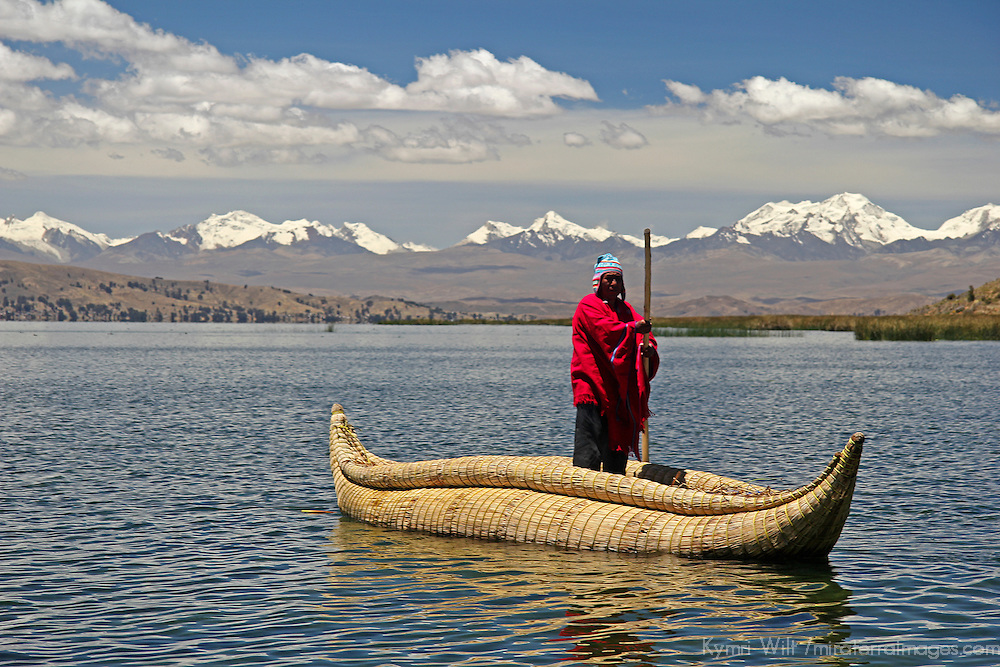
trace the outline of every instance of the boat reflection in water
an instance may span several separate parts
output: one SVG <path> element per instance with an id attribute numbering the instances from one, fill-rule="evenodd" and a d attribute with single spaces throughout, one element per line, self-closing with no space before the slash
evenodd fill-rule
<path id="1" fill-rule="evenodd" d="M 805 656 L 829 655 L 829 647 L 844 642 L 851 633 L 843 619 L 853 613 L 848 606 L 850 592 L 836 583 L 833 568 L 827 563 L 803 565 L 681 559 L 670 555 L 642 556 L 560 549 L 540 545 L 456 539 L 417 533 L 391 532 L 342 517 L 330 538 L 331 575 L 325 606 L 339 627 L 332 657 L 384 661 L 444 658 L 454 663 L 477 656 L 487 664 L 502 664 L 505 658 L 521 664 L 546 664 L 555 660 L 620 663 L 662 662 L 667 656 L 701 661 L 726 654 L 741 655 L 742 664 L 783 664 L 800 664 Z"/>

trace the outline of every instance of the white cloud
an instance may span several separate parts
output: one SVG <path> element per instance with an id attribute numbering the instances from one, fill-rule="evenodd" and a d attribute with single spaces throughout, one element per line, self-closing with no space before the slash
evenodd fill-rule
<path id="1" fill-rule="evenodd" d="M 100 0 L 59 0 L 46 4 L 32 0 L 3 0 L 0 4 L 0 38 L 41 43 L 59 42 L 90 55 L 101 56 L 121 56 L 132 62 L 158 62 L 173 69 L 200 71 L 215 68 L 221 70 L 233 69 L 234 63 L 208 44 L 194 44 L 182 38 L 140 23 Z"/>
<path id="2" fill-rule="evenodd" d="M 67 101 L 59 107 L 51 117 L 54 122 L 51 130 L 68 145 L 78 142 L 99 143 L 105 142 L 114 144 L 133 143 L 139 136 L 138 128 L 130 118 L 115 115 L 100 109 L 86 106 L 75 101 Z"/>
<path id="3" fill-rule="evenodd" d="M 71 79 L 75 77 L 73 68 L 65 64 L 56 65 L 46 58 L 16 51 L 0 42 L 0 82 L 24 82 L 40 80 L 56 80 Z"/>
<path id="4" fill-rule="evenodd" d="M 664 82 L 668 90 L 684 104 L 696 105 L 702 103 L 705 99 L 705 95 L 697 86 L 685 84 L 670 80 L 665 80 Z"/>
<path id="5" fill-rule="evenodd" d="M 164 149 L 155 149 L 150 152 L 162 158 L 176 162 L 183 162 L 186 158 L 182 152 L 172 148 L 168 148 Z"/>
<path id="6" fill-rule="evenodd" d="M 427 110 L 442 110 L 516 117 L 556 114 L 561 110 L 551 98 L 556 97 L 597 101 L 598 97 L 590 84 L 562 73 L 548 71 L 529 58 L 523 57 L 502 64 L 490 52 L 481 49 L 469 52 L 453 51 L 448 55 L 437 55 L 417 60 L 418 79 L 406 87 L 407 93 L 413 97 L 412 107 Z"/>
<path id="7" fill-rule="evenodd" d="M 317 165 L 326 163 L 329 159 L 322 151 L 295 146 L 274 147 L 254 146 L 209 146 L 199 150 L 198 153 L 202 161 L 207 164 L 225 167 L 233 167 L 245 165 L 303 164 Z"/>
<path id="8" fill-rule="evenodd" d="M 0 42 L 0 81 L 11 82 L 0 90 L 0 143 L 47 146 L 150 143 L 160 149 L 209 149 L 202 154 L 217 163 L 238 164 L 245 157 L 257 161 L 271 155 L 282 162 L 298 155 L 308 163 L 316 159 L 318 146 L 372 148 L 371 139 L 352 123 L 332 118 L 332 113 L 361 110 L 442 112 L 513 118 L 545 117 L 562 112 L 555 98 L 597 101 L 597 96 L 588 81 L 546 69 L 526 56 L 502 62 L 487 50 L 457 51 L 416 59 L 416 80 L 403 87 L 357 66 L 327 61 L 308 54 L 277 60 L 225 55 L 209 44 L 198 44 L 142 23 L 99 0 L 59 0 L 46 4 L 33 0 L 0 0 L 0 39 L 62 44 L 85 55 L 124 64 L 117 78 L 99 78 L 78 74 L 68 65 L 23 52 Z M 519 144 L 519 138 L 480 129 L 471 138 L 453 128 L 431 128 L 376 146 L 376 153 L 397 161 L 445 161 L 496 159 L 498 144 Z M 27 83 L 42 79 L 78 79 L 77 91 L 60 97 Z"/>
<path id="9" fill-rule="evenodd" d="M 8 109 L 0 108 L 0 136 L 11 133 L 17 125 L 18 121 L 17 114 Z"/>
<path id="10" fill-rule="evenodd" d="M 563 136 L 563 141 L 566 146 L 578 148 L 588 146 L 592 143 L 589 138 L 582 134 L 575 132 L 566 132 Z"/>
<path id="11" fill-rule="evenodd" d="M 744 81 L 727 91 L 717 90 L 705 93 L 697 87 L 673 81 L 665 81 L 667 89 L 676 100 L 651 110 L 662 112 L 678 109 L 698 109 L 709 122 L 754 122 L 775 133 L 818 131 L 830 135 L 866 135 L 900 137 L 927 137 L 949 132 L 1000 134 L 1000 112 L 990 110 L 961 94 L 945 100 L 928 91 L 876 78 L 837 77 L 831 89 L 816 89 L 783 79 L 773 80 L 758 76 Z"/>
<path id="12" fill-rule="evenodd" d="M 25 174 L 16 170 L 0 167 L 0 180 L 23 180 L 27 178 Z"/>
<path id="13" fill-rule="evenodd" d="M 469 163 L 500 159 L 496 149 L 480 140 L 455 138 L 446 136 L 436 128 L 431 128 L 420 133 L 399 137 L 384 128 L 378 128 L 379 139 L 371 144 L 371 151 L 390 161 L 410 163 Z"/>
<path id="14" fill-rule="evenodd" d="M 648 141 L 645 136 L 623 122 L 617 125 L 608 121 L 601 121 L 605 128 L 601 130 L 601 140 L 613 148 L 633 150 L 642 148 L 648 145 Z"/>
<path id="15" fill-rule="evenodd" d="M 216 114 L 233 114 L 241 117 L 274 118 L 281 110 L 301 107 L 328 110 L 438 111 L 510 117 L 544 116 L 561 112 L 553 97 L 597 100 L 591 85 L 584 81 L 546 70 L 526 57 L 504 64 L 485 50 L 439 55 L 417 60 L 417 80 L 405 87 L 390 83 L 360 67 L 325 61 L 309 54 L 273 61 L 251 57 L 242 69 L 233 60 L 230 68 L 220 68 L 211 63 L 202 70 L 177 69 L 172 62 L 147 61 L 145 57 L 136 57 L 132 64 L 135 73 L 113 81 L 92 81 L 89 92 L 109 106 L 124 109 L 151 109 L 198 105 Z"/>
<path id="16" fill-rule="evenodd" d="M 529 138 L 520 134 L 510 134 L 501 126 L 480 121 L 473 117 L 442 118 L 442 127 L 436 126 L 402 136 L 380 126 L 372 126 L 363 131 L 363 138 L 357 145 L 363 145 L 370 151 L 390 161 L 413 163 L 460 163 L 479 162 L 499 159 L 498 147 L 502 145 L 525 146 L 531 143 Z"/>

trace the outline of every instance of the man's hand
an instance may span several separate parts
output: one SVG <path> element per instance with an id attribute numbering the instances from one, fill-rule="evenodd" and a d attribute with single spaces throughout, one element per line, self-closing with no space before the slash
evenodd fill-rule
<path id="1" fill-rule="evenodd" d="M 651 323 L 647 319 L 642 319 L 637 323 L 636 328 L 637 333 L 644 334 L 651 332 L 652 327 Z"/>

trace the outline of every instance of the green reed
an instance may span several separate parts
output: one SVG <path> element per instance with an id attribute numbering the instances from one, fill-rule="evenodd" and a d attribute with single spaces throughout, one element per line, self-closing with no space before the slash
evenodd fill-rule
<path id="1" fill-rule="evenodd" d="M 855 318 L 848 316 L 761 315 L 760 315 L 748 316 L 690 317 L 654 318 L 655 335 L 673 336 L 744 337 L 761 336 L 802 335 L 796 332 L 805 330 L 852 331 Z"/>
<path id="2" fill-rule="evenodd" d="M 853 315 L 773 315 L 653 318 L 654 334 L 659 337 L 739 337 L 799 335 L 791 332 L 807 330 L 854 332 L 856 340 L 892 340 L 930 341 L 937 340 L 1000 340 L 1000 315 L 982 314 L 857 316 Z M 567 326 L 572 323 L 568 318 L 519 322 L 526 324 L 541 324 Z"/>
<path id="3" fill-rule="evenodd" d="M 853 331 L 857 340 L 929 341 L 940 340 L 1000 340 L 1000 315 L 971 314 L 967 315 L 833 316 L 779 315 L 708 317 L 658 318 L 654 320 L 656 336 L 767 336 L 782 331 L 819 330 L 826 331 Z"/>
<path id="4" fill-rule="evenodd" d="M 858 319 L 854 329 L 856 339 L 874 341 L 880 340 L 893 341 L 975 340 L 1000 340 L 1000 315 L 944 315 L 940 316 L 928 315 L 866 317 Z"/>
<path id="5" fill-rule="evenodd" d="M 767 337 L 776 336 L 783 337 L 802 336 L 801 331 L 785 330 L 772 330 L 741 328 L 701 326 L 697 327 L 658 327 L 653 329 L 653 335 L 660 338 L 671 337 Z"/>
<path id="6" fill-rule="evenodd" d="M 831 315 L 816 316 L 806 315 L 748 315 L 744 316 L 692 317 L 654 318 L 654 325 L 681 328 L 719 328 L 750 329 L 774 331 L 779 330 L 812 330 L 851 331 L 856 317 L 851 316 Z"/>

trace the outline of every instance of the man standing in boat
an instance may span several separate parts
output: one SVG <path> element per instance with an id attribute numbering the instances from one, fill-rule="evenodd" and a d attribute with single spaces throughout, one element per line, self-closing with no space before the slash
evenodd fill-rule
<path id="1" fill-rule="evenodd" d="M 649 381 L 657 372 L 659 361 L 655 340 L 650 336 L 650 346 L 643 348 L 643 335 L 652 331 L 650 322 L 642 318 L 625 299 L 623 272 L 619 260 L 611 254 L 600 255 L 594 268 L 593 291 L 581 300 L 574 314 L 572 328 L 573 350 L 571 369 L 574 403 L 577 408 L 573 464 L 582 467 L 608 472 L 624 473 L 629 452 L 639 458 L 638 438 L 648 416 Z M 643 363 L 644 355 L 648 360 L 648 378 Z"/>

